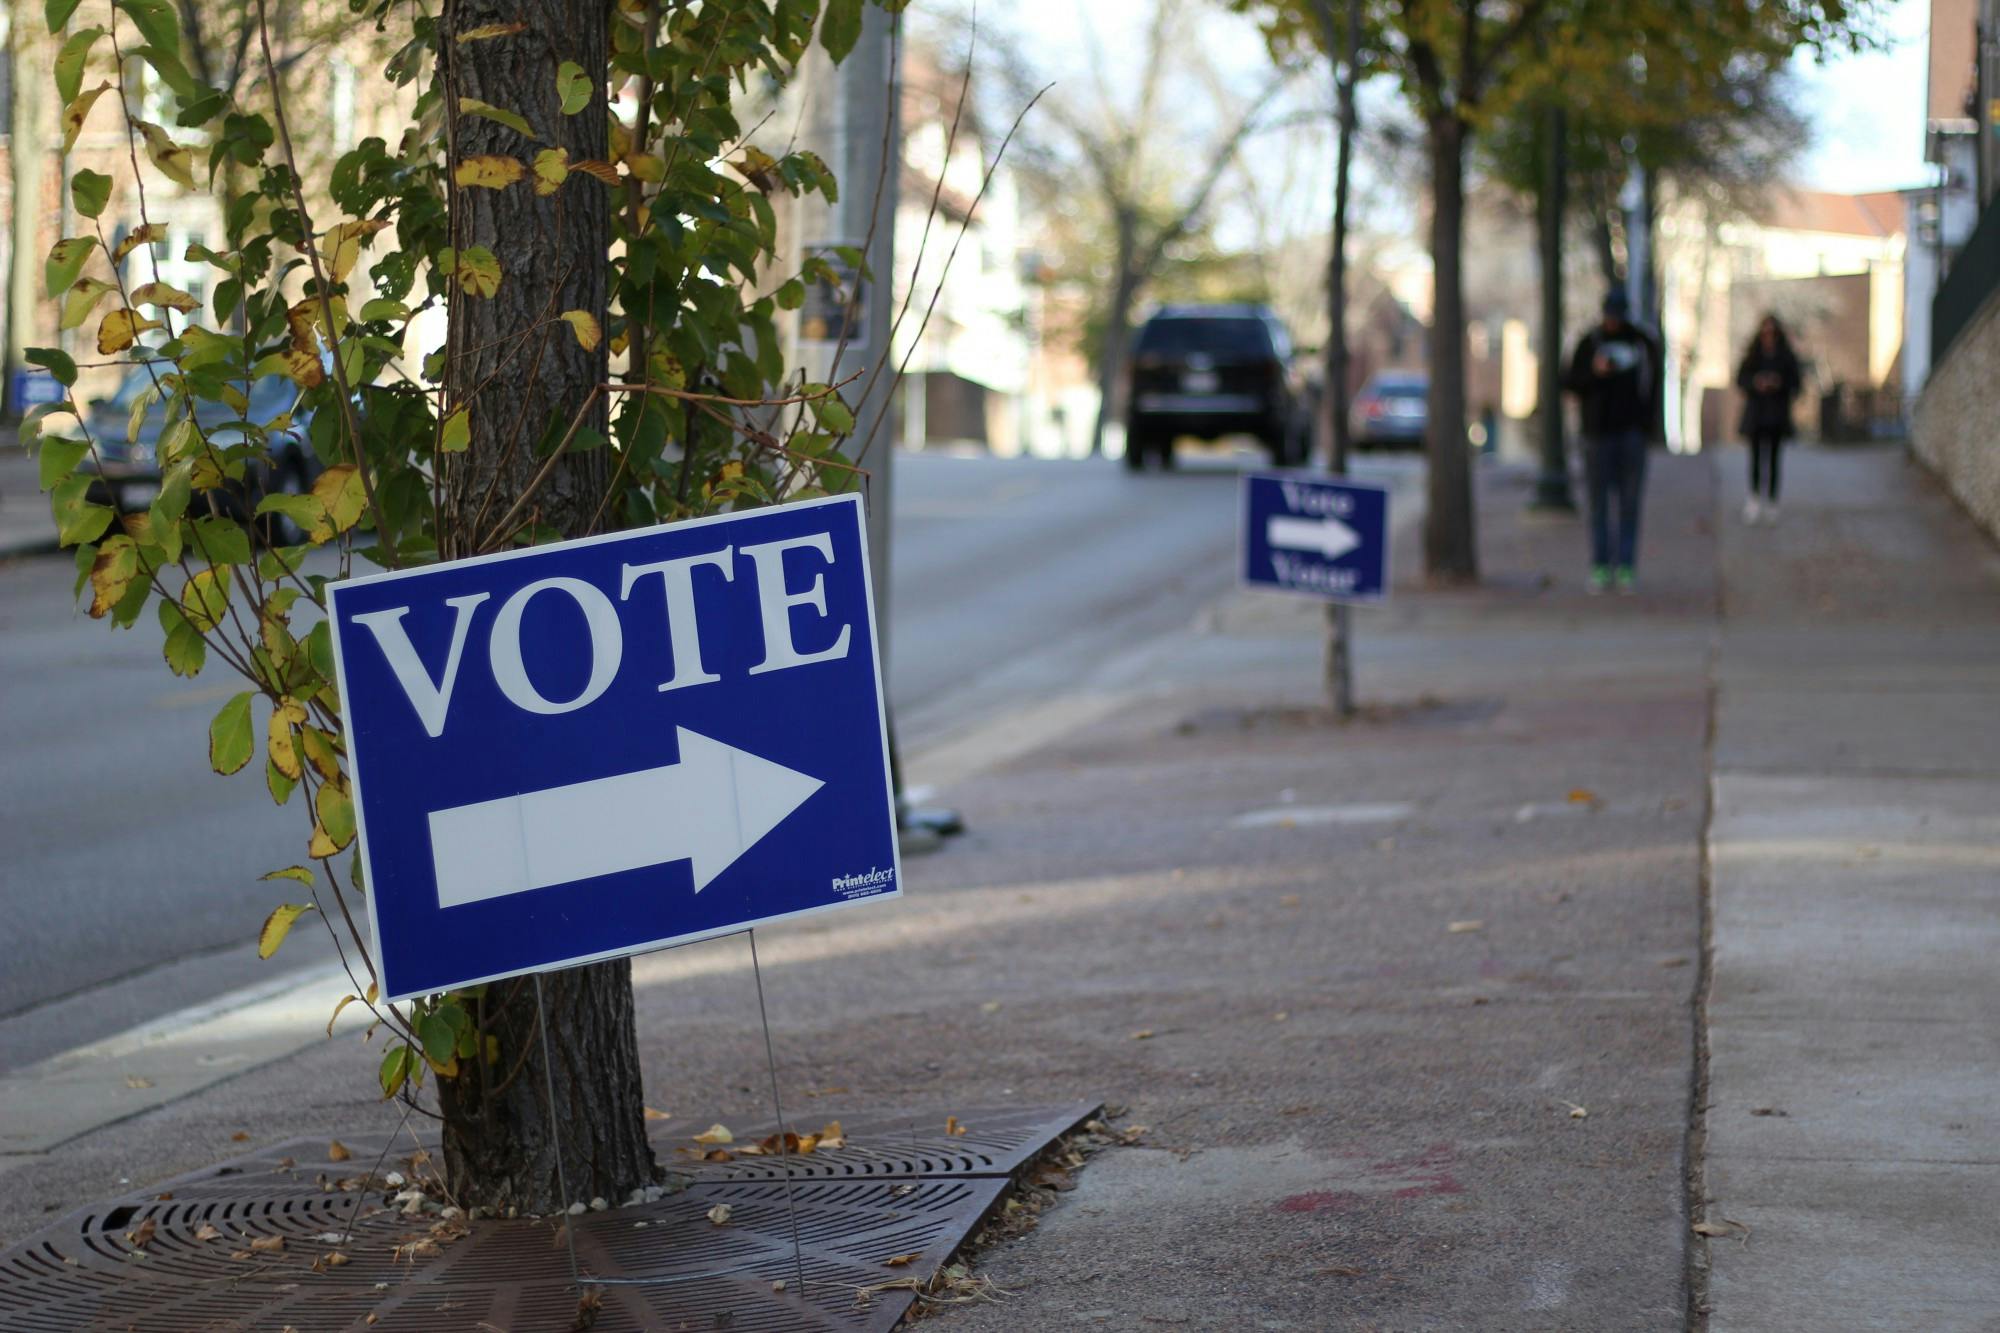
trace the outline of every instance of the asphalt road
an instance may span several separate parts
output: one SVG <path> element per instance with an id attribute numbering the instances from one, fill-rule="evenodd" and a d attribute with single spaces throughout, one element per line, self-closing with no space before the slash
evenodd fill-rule
<path id="1" fill-rule="evenodd" d="M 0 1069 L 13 1068 L 331 955 L 327 934 L 303 922 L 276 962 L 259 963 L 249 945 L 264 914 L 284 896 L 257 875 L 301 858 L 298 811 L 274 812 L 260 782 L 247 773 L 225 781 L 208 772 L 204 736 L 209 717 L 240 686 L 213 666 L 194 682 L 173 679 L 159 661 L 159 632 L 148 619 L 132 632 L 116 633 L 71 609 L 69 556 L 45 554 L 0 562 L 0 891 L 7 917 L 5 963 L 0 966 Z M 905 752 L 1049 693 L 1120 647 L 1182 624 L 1232 576 L 1235 479 L 1244 457 L 1194 456 L 1175 474 L 1129 475 L 1117 464 L 924 455 L 897 459 L 890 691 Z"/>

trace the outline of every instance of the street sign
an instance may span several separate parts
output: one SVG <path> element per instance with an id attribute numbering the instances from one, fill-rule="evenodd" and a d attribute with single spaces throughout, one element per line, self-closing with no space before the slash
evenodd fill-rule
<path id="1" fill-rule="evenodd" d="M 328 589 L 370 921 L 384 997 L 398 999 L 706 938 L 775 920 L 900 893 L 900 869 L 861 501 L 846 495 L 347 580 Z"/>
<path id="2" fill-rule="evenodd" d="M 1299 473 L 1295 474 L 1249 474 L 1244 477 L 1241 544 L 1243 582 L 1253 586 L 1346 602 L 1374 602 L 1385 597 L 1388 584 L 1388 489 L 1384 486 Z"/>

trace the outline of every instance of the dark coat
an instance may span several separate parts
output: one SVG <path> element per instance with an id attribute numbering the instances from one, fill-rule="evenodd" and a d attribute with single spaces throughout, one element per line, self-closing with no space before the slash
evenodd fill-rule
<path id="1" fill-rule="evenodd" d="M 1798 359 L 1789 346 L 1782 343 L 1771 353 L 1765 353 L 1759 340 L 1754 338 L 1737 371 L 1736 384 L 1746 397 L 1738 432 L 1746 438 L 1759 434 L 1775 433 L 1780 440 L 1794 435 L 1793 404 L 1802 388 L 1802 375 Z M 1766 372 L 1774 373 L 1780 382 L 1774 389 L 1755 388 L 1758 376 Z"/>
<path id="2" fill-rule="evenodd" d="M 1658 437 L 1663 427 L 1663 380 L 1659 345 L 1648 332 L 1629 322 L 1613 332 L 1596 327 L 1577 344 L 1564 380 L 1564 387 L 1579 398 L 1581 432 L 1589 438 L 1637 430 L 1650 440 Z M 1598 375 L 1594 364 L 1601 351 L 1613 365 L 1609 374 Z"/>

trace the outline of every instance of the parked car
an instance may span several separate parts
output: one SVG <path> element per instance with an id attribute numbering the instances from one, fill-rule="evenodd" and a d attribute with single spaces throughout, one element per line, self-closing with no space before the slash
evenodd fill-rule
<path id="1" fill-rule="evenodd" d="M 1389 371 L 1376 374 L 1367 381 L 1351 405 L 1350 436 L 1360 448 L 1424 448 L 1428 423 L 1429 374 L 1419 371 Z"/>
<path id="2" fill-rule="evenodd" d="M 1133 348 L 1127 419 L 1126 466 L 1143 469 L 1149 456 L 1157 456 L 1163 468 L 1172 466 L 1174 441 L 1182 435 L 1210 441 L 1239 432 L 1257 437 L 1278 467 L 1304 462 L 1307 444 L 1307 424 L 1293 370 L 1291 341 L 1283 325 L 1268 308 L 1256 305 L 1175 305 L 1162 308 L 1142 325 Z"/>
<path id="3" fill-rule="evenodd" d="M 134 366 L 111 396 L 93 400 L 87 409 L 90 434 L 96 444 L 95 457 L 86 456 L 79 470 L 100 473 L 101 480 L 91 488 L 91 499 L 127 511 L 144 510 L 158 492 L 162 478 L 157 451 L 166 420 L 164 400 L 153 401 L 144 409 L 136 431 L 131 428 L 132 409 L 155 381 L 147 367 Z M 252 510 L 260 497 L 274 492 L 305 493 L 323 469 L 308 442 L 311 411 L 295 408 L 298 390 L 281 376 L 266 376 L 250 383 L 247 420 L 266 423 L 292 411 L 289 426 L 268 436 L 266 458 L 251 465 L 242 489 L 221 495 L 222 500 L 240 513 Z M 243 418 L 224 402 L 196 401 L 195 420 L 214 443 L 228 445 L 243 440 Z M 277 544 L 290 544 L 304 539 L 290 520 L 272 516 L 266 538 Z"/>

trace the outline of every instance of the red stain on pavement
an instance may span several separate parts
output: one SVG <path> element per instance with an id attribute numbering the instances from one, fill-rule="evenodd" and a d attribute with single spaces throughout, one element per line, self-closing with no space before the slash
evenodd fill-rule
<path id="1" fill-rule="evenodd" d="M 1276 1211 L 1290 1213 L 1314 1213 L 1349 1210 L 1373 1198 L 1404 1200 L 1465 1193 L 1464 1187 L 1452 1174 L 1457 1152 L 1451 1143 L 1435 1143 L 1421 1152 L 1369 1162 L 1364 1159 L 1351 1162 L 1349 1179 L 1354 1187 L 1306 1192 L 1285 1197 L 1273 1205 Z"/>

